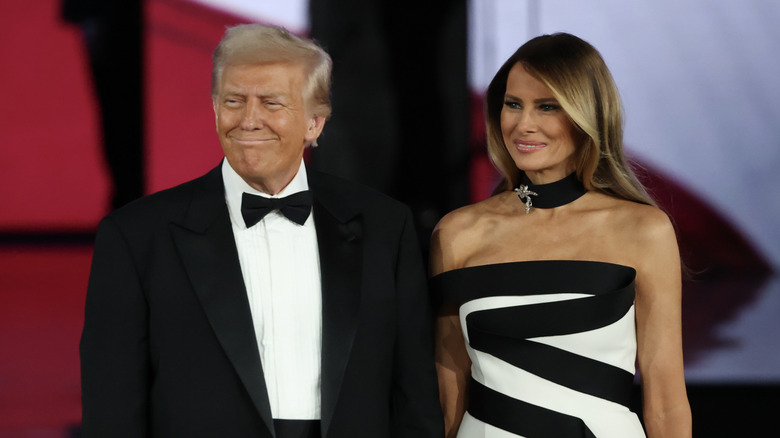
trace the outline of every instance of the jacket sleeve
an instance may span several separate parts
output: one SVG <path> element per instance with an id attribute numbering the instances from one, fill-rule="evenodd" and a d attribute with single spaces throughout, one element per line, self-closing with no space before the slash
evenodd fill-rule
<path id="1" fill-rule="evenodd" d="M 443 437 L 443 419 L 438 397 L 438 387 L 434 364 L 432 327 L 433 319 L 421 254 L 411 215 L 407 209 L 403 230 L 400 238 L 396 274 L 396 284 L 398 300 L 397 313 L 397 333 L 394 372 L 393 408 L 394 436 L 401 437 Z"/>
<path id="2" fill-rule="evenodd" d="M 85 320 L 80 346 L 82 390 L 82 434 L 83 438 L 98 437 L 148 437 L 148 397 L 150 381 L 149 341 L 148 332 L 148 308 L 137 266 L 127 240 L 110 216 L 101 222 L 97 232 L 85 308 Z"/>

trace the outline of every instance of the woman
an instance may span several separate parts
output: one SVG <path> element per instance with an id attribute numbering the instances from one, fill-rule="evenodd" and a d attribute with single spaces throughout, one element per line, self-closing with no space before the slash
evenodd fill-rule
<path id="1" fill-rule="evenodd" d="M 433 234 L 431 252 L 432 287 L 442 300 L 437 326 L 437 366 L 448 437 L 642 437 L 646 434 L 629 405 L 636 363 L 642 380 L 644 423 L 649 437 L 691 436 L 691 416 L 684 383 L 681 338 L 681 283 L 680 260 L 673 227 L 665 214 L 657 208 L 628 168 L 622 153 L 622 119 L 618 92 L 603 59 L 589 43 L 564 33 L 537 37 L 519 48 L 500 69 L 487 90 L 488 153 L 505 178 L 494 197 L 450 213 L 441 220 Z"/>

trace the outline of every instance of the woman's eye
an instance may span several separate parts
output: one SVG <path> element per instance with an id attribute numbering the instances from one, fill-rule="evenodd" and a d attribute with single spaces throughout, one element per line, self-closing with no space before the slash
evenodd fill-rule
<path id="1" fill-rule="evenodd" d="M 560 108 L 556 105 L 552 104 L 541 104 L 539 108 L 543 111 L 547 112 L 554 111 L 558 110 Z"/>
<path id="2" fill-rule="evenodd" d="M 520 103 L 513 101 L 506 101 L 505 100 L 504 105 L 512 109 L 521 109 L 522 107 Z"/>

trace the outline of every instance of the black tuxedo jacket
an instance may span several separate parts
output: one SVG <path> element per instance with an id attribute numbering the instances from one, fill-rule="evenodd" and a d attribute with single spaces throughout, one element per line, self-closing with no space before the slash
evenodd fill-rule
<path id="1" fill-rule="evenodd" d="M 83 437 L 274 437 L 274 430 L 261 363 L 218 166 L 201 178 L 146 197 L 108 215 L 98 228 L 87 297 L 81 346 Z M 310 170 L 309 182 L 314 198 L 313 211 L 319 245 L 322 281 L 322 337 L 321 428 L 323 437 L 436 437 L 444 435 L 432 351 L 431 319 L 423 267 L 409 211 L 399 203 L 368 189 Z"/>

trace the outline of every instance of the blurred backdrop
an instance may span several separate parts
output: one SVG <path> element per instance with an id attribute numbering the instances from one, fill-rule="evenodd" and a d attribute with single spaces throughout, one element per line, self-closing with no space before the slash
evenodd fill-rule
<path id="1" fill-rule="evenodd" d="M 0 80 L 6 86 L 0 104 L 0 343 L 0 437 L 77 437 L 80 418 L 78 347 L 94 229 L 105 213 L 142 193 L 152 193 L 204 174 L 222 159 L 209 96 L 211 52 L 228 25 L 249 22 L 276 23 L 318 40 L 334 58 L 333 113 L 316 150 L 306 156 L 310 165 L 373 186 L 411 205 L 424 251 L 434 224 L 449 210 L 488 197 L 498 179 L 485 154 L 481 98 L 494 72 L 517 47 L 537 34 L 565 31 L 583 37 L 602 52 L 621 91 L 626 115 L 626 144 L 642 179 L 676 222 L 683 256 L 696 274 L 685 283 L 683 300 L 686 373 L 696 436 L 757 436 L 780 405 L 780 279 L 780 194 L 780 110 L 779 3 L 760 0 L 663 0 L 628 2 L 613 0 L 432 0 L 428 1 L 266 0 L 34 0 L 0 3 Z"/>

